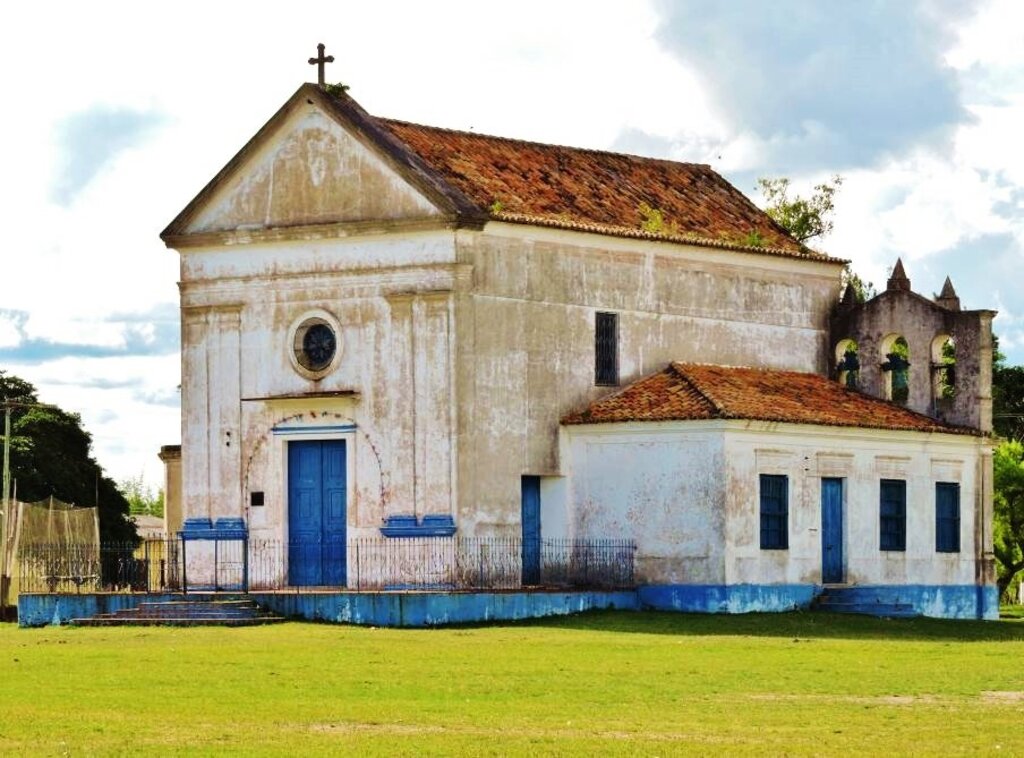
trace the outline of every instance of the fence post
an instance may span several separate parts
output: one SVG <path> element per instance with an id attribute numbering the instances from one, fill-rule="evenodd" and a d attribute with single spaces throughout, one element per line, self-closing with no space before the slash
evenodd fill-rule
<path id="1" fill-rule="evenodd" d="M 187 541 L 183 535 L 178 538 L 181 540 L 181 574 L 182 594 L 187 596 L 187 558 L 186 549 Z"/>
<path id="2" fill-rule="evenodd" d="M 249 561 L 248 538 L 248 533 L 247 530 L 242 540 L 243 558 L 243 569 L 242 586 L 244 594 L 248 594 L 249 590 Z"/>

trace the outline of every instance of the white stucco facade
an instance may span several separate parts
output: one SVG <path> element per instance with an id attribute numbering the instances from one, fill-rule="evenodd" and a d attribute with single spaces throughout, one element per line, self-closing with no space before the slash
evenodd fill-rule
<path id="1" fill-rule="evenodd" d="M 565 500 L 552 506 L 564 512 L 567 533 L 581 536 L 628 532 L 636 537 L 638 582 L 647 585 L 818 587 L 823 586 L 822 479 L 842 481 L 842 583 L 854 586 L 974 587 L 992 540 L 990 443 L 985 438 L 971 435 L 812 426 L 731 420 L 577 425 L 564 427 L 562 445 L 570 472 Z M 788 483 L 787 549 L 764 549 L 760 543 L 759 479 L 762 474 L 785 476 Z M 905 550 L 883 550 L 880 541 L 880 481 L 906 481 Z M 959 490 L 959 549 L 953 553 L 936 550 L 936 483 L 956 484 Z M 941 606 L 932 615 L 947 615 Z"/>
<path id="2" fill-rule="evenodd" d="M 636 539 L 638 581 L 658 586 L 821 585 L 818 487 L 822 476 L 844 479 L 845 578 L 852 583 L 972 585 L 990 543 L 986 445 L 980 437 L 723 421 L 639 423 L 562 427 L 561 418 L 615 390 L 595 383 L 596 314 L 615 315 L 617 385 L 625 385 L 677 361 L 829 374 L 834 360 L 831 327 L 843 262 L 729 245 L 622 235 L 480 218 L 460 219 L 436 188 L 354 126 L 300 91 L 164 233 L 181 257 L 182 365 L 181 513 L 186 527 L 222 523 L 256 541 L 290 543 L 297 498 L 289 454 L 308 442 L 343 442 L 344 538 L 374 538 L 397 516 L 416 526 L 438 517 L 463 537 L 521 538 L 525 478 L 539 479 L 540 530 L 543 537 Z M 764 473 L 786 475 L 789 483 L 789 549 L 767 552 L 757 545 L 757 482 Z M 933 481 L 957 482 L 961 497 L 961 553 L 937 556 L 928 547 Z M 907 480 L 907 547 L 901 555 L 878 555 L 878 478 Z M 323 365 L 306 363 L 304 336 L 313 323 L 330 334 L 331 347 Z M 294 584 L 282 559 L 275 584 Z M 196 545 L 189 554 L 202 565 L 208 548 Z"/>

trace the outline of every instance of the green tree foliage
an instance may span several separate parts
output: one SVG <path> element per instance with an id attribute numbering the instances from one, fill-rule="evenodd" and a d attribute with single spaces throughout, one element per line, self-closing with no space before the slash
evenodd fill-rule
<path id="1" fill-rule="evenodd" d="M 102 541 L 127 541 L 135 539 L 135 526 L 128 520 L 129 504 L 112 480 L 104 475 L 102 469 L 91 455 L 91 435 L 82 428 L 80 416 L 51 405 L 39 407 L 16 407 L 12 410 L 11 465 L 12 482 L 16 482 L 18 500 L 29 502 L 54 497 L 65 502 L 83 506 L 99 505 L 100 535 Z M 31 404 L 39 403 L 35 386 L 0 369 L 0 400 Z"/>
<path id="2" fill-rule="evenodd" d="M 997 562 L 998 586 L 1001 597 L 1017 574 L 1024 566 L 1024 444 L 1017 440 L 1005 440 L 995 449 L 993 457 L 994 479 L 994 552 Z"/>
<path id="3" fill-rule="evenodd" d="M 825 182 L 815 186 L 813 195 L 807 199 L 799 196 L 790 197 L 790 180 L 784 177 L 778 178 L 758 178 L 758 186 L 766 202 L 766 213 L 801 243 L 814 238 L 824 236 L 831 232 L 833 228 L 834 197 L 844 181 L 840 175 L 834 175 L 830 182 Z"/>
<path id="4" fill-rule="evenodd" d="M 993 373 L 992 377 L 993 425 L 995 433 L 1002 438 L 1024 441 L 1024 366 L 1006 366 L 1005 357 L 1000 351 L 998 345 L 998 337 L 993 335 Z"/>
<path id="5" fill-rule="evenodd" d="M 129 503 L 129 511 L 131 515 L 141 515 L 164 516 L 164 491 L 159 489 L 155 490 L 146 484 L 141 473 L 139 475 L 122 480 L 118 485 L 119 489 Z"/>
<path id="6" fill-rule="evenodd" d="M 875 297 L 877 293 L 873 283 L 866 281 L 855 272 L 854 272 L 850 263 L 847 263 L 842 272 L 840 291 L 842 295 L 848 285 L 852 285 L 855 297 L 856 303 L 863 303 Z"/>

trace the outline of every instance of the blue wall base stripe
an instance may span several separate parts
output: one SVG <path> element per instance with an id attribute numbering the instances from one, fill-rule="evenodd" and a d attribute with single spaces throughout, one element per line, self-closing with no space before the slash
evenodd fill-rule
<path id="1" fill-rule="evenodd" d="M 571 614 L 600 609 L 637 610 L 637 596 L 634 590 L 602 592 L 408 592 L 383 592 L 251 593 L 244 596 L 283 616 L 308 620 L 376 626 L 407 627 L 422 627 L 493 621 L 509 621 Z M 18 600 L 20 626 L 43 626 L 135 607 L 142 602 L 161 602 L 199 598 L 191 593 L 154 595 L 106 594 L 54 595 L 46 594 L 21 594 Z"/>
<path id="2" fill-rule="evenodd" d="M 829 588 L 828 593 L 831 599 L 850 605 L 855 612 L 871 613 L 873 605 L 898 605 L 909 606 L 920 615 L 939 618 L 996 620 L 999 614 L 998 588 L 994 586 L 964 585 L 854 585 L 837 588 Z"/>
<path id="3" fill-rule="evenodd" d="M 830 597 L 844 604 L 847 611 L 872 615 L 888 615 L 894 606 L 907 606 L 920 615 L 939 618 L 998 620 L 998 589 L 993 586 L 961 585 L 852 585 L 828 590 Z M 813 600 L 824 591 L 819 585 L 769 585 L 740 584 L 736 585 L 651 585 L 638 589 L 640 607 L 646 609 L 706 613 L 780 612 L 809 608 Z"/>
<path id="4" fill-rule="evenodd" d="M 821 588 L 814 584 L 772 585 L 739 584 L 735 585 L 675 585 L 650 585 L 639 588 L 638 592 L 640 607 L 646 609 L 704 613 L 782 612 L 808 608 Z"/>
<path id="5" fill-rule="evenodd" d="M 283 616 L 318 621 L 390 627 L 422 627 L 469 623 L 510 621 L 570 614 L 599 609 L 650 610 L 708 613 L 782 612 L 808 608 L 823 588 L 812 584 L 774 585 L 647 585 L 636 590 L 577 592 L 445 592 L 353 592 L 235 593 L 233 597 L 247 597 Z M 856 612 L 871 613 L 873 604 L 883 608 L 905 604 L 924 616 L 960 619 L 998 619 L 998 593 L 996 587 L 968 585 L 861 585 L 838 589 Z M 155 594 L 21 594 L 18 599 L 20 626 L 44 626 L 135 607 L 142 602 L 164 602 L 197 596 L 177 593 Z"/>

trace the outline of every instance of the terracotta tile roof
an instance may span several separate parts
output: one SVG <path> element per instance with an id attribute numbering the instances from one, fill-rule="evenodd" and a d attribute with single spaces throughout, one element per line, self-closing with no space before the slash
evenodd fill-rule
<path id="1" fill-rule="evenodd" d="M 720 419 L 743 419 L 804 424 L 966 434 L 978 434 L 977 430 L 949 425 L 899 406 L 847 388 L 820 375 L 788 371 L 674 363 L 662 371 L 639 380 L 617 392 L 593 403 L 584 410 L 564 417 L 561 422 L 566 425 L 615 422 Z"/>
<path id="2" fill-rule="evenodd" d="M 530 142 L 375 118 L 375 122 L 399 139 L 434 172 L 495 220 L 575 229 L 619 236 L 662 239 L 779 255 L 826 260 L 837 260 L 802 246 L 743 195 L 708 166 Z M 645 231 L 640 207 L 645 204 L 661 212 L 664 224 L 660 232 Z M 760 245 L 749 245 L 752 233 L 760 238 Z"/>

